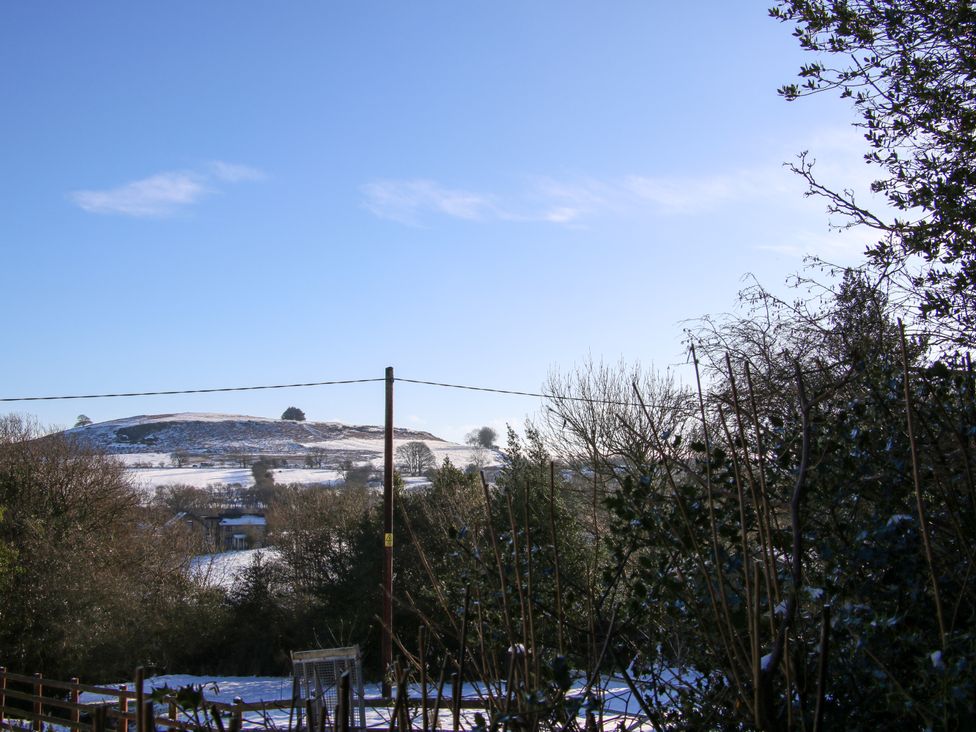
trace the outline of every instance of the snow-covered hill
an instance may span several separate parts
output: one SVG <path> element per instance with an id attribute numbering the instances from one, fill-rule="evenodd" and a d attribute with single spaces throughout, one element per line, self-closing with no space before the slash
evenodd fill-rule
<path id="1" fill-rule="evenodd" d="M 239 453 L 278 455 L 301 454 L 314 447 L 355 450 L 372 448 L 372 443 L 383 438 L 383 428 L 375 426 L 351 426 L 336 422 L 308 422 L 222 414 L 184 413 L 178 414 L 142 415 L 68 429 L 67 434 L 90 445 L 116 454 L 153 452 L 158 453 L 187 452 L 192 454 L 221 456 Z M 393 435 L 398 440 L 443 441 L 429 433 L 397 428 Z M 369 446 L 348 443 L 367 441 Z"/>
<path id="2" fill-rule="evenodd" d="M 339 478 L 338 468 L 347 460 L 355 465 L 371 464 L 378 468 L 382 466 L 384 429 L 378 426 L 348 425 L 336 422 L 306 422 L 224 414 L 183 413 L 137 416 L 78 427 L 65 431 L 68 436 L 92 447 L 116 455 L 128 465 L 138 483 L 147 488 L 169 484 L 206 485 L 212 483 L 253 483 L 249 465 L 258 458 L 276 459 L 275 481 L 281 483 L 335 483 Z M 413 441 L 423 442 L 430 447 L 439 465 L 446 458 L 459 467 L 475 464 L 486 467 L 500 465 L 502 458 L 499 452 L 445 441 L 427 432 L 397 428 L 394 432 L 394 447 Z M 181 465 L 174 464 L 173 456 L 179 454 Z"/>

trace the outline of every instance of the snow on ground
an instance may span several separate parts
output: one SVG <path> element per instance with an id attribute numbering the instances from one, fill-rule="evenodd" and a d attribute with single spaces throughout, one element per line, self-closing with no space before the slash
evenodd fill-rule
<path id="1" fill-rule="evenodd" d="M 457 467 L 463 468 L 472 463 L 494 466 L 502 464 L 503 460 L 501 453 L 496 449 L 490 449 L 447 442 L 435 439 L 394 439 L 394 451 L 399 447 L 410 442 L 423 442 L 432 450 L 439 466 L 446 457 Z M 371 461 L 374 466 L 382 467 L 384 444 L 381 436 L 377 438 L 353 437 L 315 442 L 302 443 L 305 448 L 319 447 L 331 451 L 353 451 L 373 453 Z"/>
<path id="2" fill-rule="evenodd" d="M 200 555 L 193 558 L 190 565 L 190 576 L 208 586 L 220 587 L 230 590 L 238 576 L 259 556 L 265 559 L 274 559 L 277 555 L 277 550 L 270 548 L 221 552 L 216 554 Z"/>
<path id="3" fill-rule="evenodd" d="M 455 467 L 463 469 L 472 463 L 481 467 L 491 467 L 503 464 L 503 456 L 498 450 L 462 445 L 435 440 L 415 440 L 426 443 L 434 455 L 437 467 L 441 466 L 447 457 Z M 378 454 L 371 462 L 376 468 L 382 468 L 383 458 L 382 454 Z M 394 440 L 394 451 L 400 446 L 414 440 Z"/>
<path id="4" fill-rule="evenodd" d="M 250 468 L 230 467 L 170 467 L 170 455 L 161 453 L 130 453 L 115 456 L 128 466 L 128 473 L 136 486 L 150 493 L 158 487 L 168 485 L 186 485 L 202 488 L 212 484 L 239 484 L 243 487 L 251 487 L 255 482 Z M 453 444 L 435 440 L 423 440 L 433 451 L 438 468 L 447 457 L 455 467 L 463 468 L 473 463 L 481 467 L 499 466 L 503 460 L 501 453 L 495 450 Z M 294 484 L 335 486 L 342 483 L 342 474 L 334 468 L 282 468 L 273 470 L 275 482 L 280 485 Z M 314 447 L 325 446 L 329 449 L 371 451 L 370 462 L 375 469 L 383 469 L 382 440 L 351 438 L 308 445 Z M 395 448 L 411 440 L 396 440 Z M 146 465 L 157 466 L 162 462 L 165 467 L 145 467 Z"/>
<path id="5" fill-rule="evenodd" d="M 163 468 L 129 468 L 128 473 L 136 486 L 151 491 L 160 486 L 169 485 L 189 485 L 200 488 L 204 488 L 211 484 L 240 484 L 245 487 L 255 484 L 250 468 L 186 468 L 165 467 Z M 128 457 L 134 457 L 140 454 L 133 454 Z"/>
<path id="6" fill-rule="evenodd" d="M 128 473 L 136 486 L 150 492 L 159 486 L 172 485 L 187 485 L 199 488 L 204 488 L 212 484 L 239 484 L 243 487 L 253 486 L 255 482 L 250 468 L 195 468 L 191 467 L 177 468 L 173 467 L 155 468 L 129 467 Z M 283 468 L 273 470 L 275 482 L 279 485 L 297 484 L 334 486 L 342 483 L 342 474 L 335 469 Z M 131 454 L 128 458 L 138 457 L 142 454 Z"/>
<path id="7" fill-rule="evenodd" d="M 167 467 L 171 465 L 172 461 L 171 454 L 158 452 L 146 452 L 144 453 L 131 453 L 115 454 L 114 457 L 121 462 L 128 468 L 143 467 L 150 467 L 157 468 L 161 465 Z"/>
<path id="8" fill-rule="evenodd" d="M 292 695 L 292 677 L 215 677 L 174 674 L 148 678 L 145 682 L 145 692 L 165 687 L 177 689 L 187 686 L 202 687 L 206 702 L 233 703 L 237 697 L 247 703 L 289 700 Z M 610 683 L 604 691 L 604 704 L 603 729 L 650 730 L 651 726 L 639 719 L 639 705 L 632 700 L 625 684 L 621 681 Z M 282 730 L 288 728 L 290 713 L 288 709 L 265 712 L 255 712 L 244 715 L 244 728 L 255 729 L 259 728 Z M 382 706 L 374 707 L 366 706 L 366 726 L 372 729 L 389 729 L 391 708 Z M 475 684 L 464 684 L 461 695 L 467 700 L 484 698 L 483 691 Z M 471 729 L 474 724 L 475 709 L 467 709 L 462 711 L 462 729 Z M 366 684 L 363 689 L 367 699 L 377 699 L 382 695 L 379 684 Z M 451 711 L 442 709 L 438 718 L 440 729 L 451 729 Z M 81 703 L 94 703 L 105 698 L 86 692 L 82 696 Z M 409 688 L 409 696 L 414 699 L 420 696 L 419 684 Z M 444 689 L 444 699 L 449 700 L 451 695 L 449 682 Z M 419 709 L 411 707 L 411 716 L 419 717 Z M 582 683 L 576 683 L 576 689 L 582 693 Z M 132 691 L 134 685 L 130 682 L 125 685 Z M 434 697 L 436 690 L 431 688 L 429 694 Z"/>
<path id="9" fill-rule="evenodd" d="M 322 484 L 332 486 L 342 484 L 342 474 L 337 470 L 325 468 L 318 469 L 302 468 L 282 468 L 273 470 L 274 482 L 279 485 L 302 484 Z"/>
<path id="10" fill-rule="evenodd" d="M 171 413 L 151 415 L 138 415 L 97 423 L 89 427 L 100 427 L 104 425 L 109 425 L 113 427 L 122 427 L 156 423 L 183 422 L 189 421 L 196 422 L 217 422 L 240 421 L 277 423 L 282 420 L 271 418 L 245 415 L 191 412 L 193 413 Z"/>

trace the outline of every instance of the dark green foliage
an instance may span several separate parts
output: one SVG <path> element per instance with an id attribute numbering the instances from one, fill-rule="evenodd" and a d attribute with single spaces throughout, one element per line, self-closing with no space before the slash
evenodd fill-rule
<path id="1" fill-rule="evenodd" d="M 289 616 L 297 628 L 282 633 L 293 642 L 292 649 L 344 646 L 358 643 L 364 651 L 364 665 L 373 676 L 378 674 L 376 639 L 378 635 L 375 618 L 379 614 L 382 571 L 382 521 L 379 500 L 364 487 L 335 489 L 306 488 L 297 486 L 279 489 L 269 511 L 269 526 L 272 542 L 279 552 L 277 603 L 293 608 Z"/>
<path id="2" fill-rule="evenodd" d="M 271 461 L 264 459 L 260 459 L 251 464 L 251 471 L 255 482 L 254 486 L 250 489 L 250 496 L 249 501 L 250 505 L 259 506 L 268 505 L 275 491 L 275 486 L 273 470 L 274 465 Z"/>
<path id="3" fill-rule="evenodd" d="M 301 421 L 305 421 L 306 418 L 304 412 L 300 409 L 291 405 L 285 410 L 281 416 L 281 420 Z"/>
<path id="4" fill-rule="evenodd" d="M 665 689 L 686 723 L 698 728 L 717 726 L 719 719 L 773 731 L 811 725 L 820 693 L 817 677 L 823 605 L 832 606 L 830 668 L 822 701 L 828 726 L 868 730 L 890 727 L 965 729 L 975 721 L 973 667 L 976 662 L 976 589 L 970 579 L 976 568 L 972 539 L 976 534 L 974 376 L 968 365 L 921 364 L 919 345 L 909 346 L 909 398 L 914 422 L 915 456 L 908 436 L 904 373 L 900 339 L 883 297 L 849 274 L 827 311 L 807 315 L 767 300 L 773 320 L 729 322 L 718 331 L 703 332 L 699 347 L 719 343 L 736 353 L 736 361 L 713 357 L 712 388 L 703 401 L 705 420 L 657 444 L 657 460 L 645 472 L 625 478 L 618 492 L 609 495 L 611 563 L 604 578 L 620 592 L 624 603 L 615 644 L 644 679 L 650 701 Z M 684 670 L 687 685 L 667 681 L 675 668 Z M 916 495 L 913 467 L 917 465 L 921 491 Z M 784 368 L 793 360 L 793 379 Z"/>
<path id="5" fill-rule="evenodd" d="M 413 639 L 411 621 L 426 626 L 433 637 L 434 671 L 446 661 L 448 671 L 454 670 L 460 650 L 465 596 L 469 597 L 465 677 L 495 684 L 510 676 L 516 700 L 507 713 L 501 699 L 493 701 L 489 727 L 499 727 L 505 724 L 561 726 L 574 717 L 584 700 L 567 698 L 569 675 L 589 663 L 594 641 L 589 609 L 597 603 L 587 568 L 598 548 L 573 511 L 573 499 L 562 476 L 552 469 L 551 459 L 537 432 L 529 426 L 524 441 L 509 433 L 509 462 L 495 484 L 485 485 L 479 476 L 459 470 L 447 461 L 433 475 L 431 489 L 400 496 L 397 587 L 407 594 L 409 614 L 399 620 L 398 630 L 405 643 Z M 525 653 L 510 654 L 511 649 L 528 649 Z"/>
<path id="6" fill-rule="evenodd" d="M 283 589 L 282 569 L 276 562 L 265 560 L 260 552 L 243 573 L 237 577 L 226 601 L 228 606 L 227 631 L 221 651 L 221 665 L 237 674 L 287 674 L 290 669 L 290 651 L 297 648 L 295 644 L 297 631 L 292 604 Z"/>
<path id="7" fill-rule="evenodd" d="M 868 251 L 869 261 L 877 270 L 902 281 L 929 320 L 929 329 L 941 342 L 972 348 L 976 329 L 976 303 L 973 298 L 976 267 L 976 8 L 967 0 L 779 0 L 771 15 L 795 26 L 794 34 L 803 48 L 817 54 L 818 59 L 800 68 L 801 82 L 787 85 L 779 91 L 789 99 L 831 89 L 852 101 L 870 149 L 864 158 L 882 172 L 872 186 L 898 213 L 888 220 L 882 212 L 871 212 L 856 203 L 852 193 L 832 191 L 814 179 L 812 165 L 803 157 L 795 169 L 809 181 L 811 194 L 827 197 L 831 210 L 845 219 L 845 225 L 865 225 L 878 231 L 879 243 Z"/>
<path id="8" fill-rule="evenodd" d="M 819 441 L 824 451 L 835 457 L 816 470 L 818 501 L 827 510 L 811 514 L 811 530 L 820 559 L 816 579 L 835 606 L 840 678 L 858 679 L 858 684 L 841 684 L 833 701 L 840 710 L 860 709 L 864 719 L 915 719 L 926 726 L 948 720 L 968 726 L 975 722 L 973 666 L 976 661 L 976 597 L 970 581 L 973 564 L 972 536 L 976 536 L 976 497 L 971 469 L 974 460 L 973 373 L 950 370 L 940 364 L 913 374 L 910 391 L 915 419 L 922 501 L 934 555 L 934 573 L 946 617 L 940 622 L 921 536 L 922 528 L 912 480 L 912 453 L 904 430 L 903 379 L 894 364 L 881 364 L 864 390 L 866 398 L 841 402 L 829 425 L 824 425 Z"/>

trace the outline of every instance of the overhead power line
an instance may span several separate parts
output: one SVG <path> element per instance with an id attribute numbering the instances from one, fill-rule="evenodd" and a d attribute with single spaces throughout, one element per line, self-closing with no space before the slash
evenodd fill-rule
<path id="1" fill-rule="evenodd" d="M 0 398 L 0 402 L 38 401 L 109 398 L 191 394 L 248 391 L 295 388 L 385 381 L 384 377 L 365 379 L 343 380 L 288 384 L 211 388 L 117 393 L 76 395 L 47 396 Z"/>
<path id="2" fill-rule="evenodd" d="M 482 387 L 419 380 L 396 377 L 395 381 L 449 388 L 513 395 L 533 397 L 562 401 L 570 401 L 617 406 L 623 406 L 642 407 L 641 403 L 597 399 L 585 397 L 560 395 Z"/>
<path id="3" fill-rule="evenodd" d="M 378 382 L 386 381 L 384 377 L 375 378 L 340 380 L 287 384 L 169 390 L 91 394 L 18 397 L 0 398 L 0 402 L 21 402 L 111 398 L 198 394 L 282 389 Z M 560 395 L 496 388 L 474 386 L 396 377 L 393 381 L 439 387 L 546 399 L 618 406 L 641 407 L 641 403 L 599 399 L 577 396 Z"/>
<path id="4" fill-rule="evenodd" d="M 394 381 L 458 389 L 468 390 L 533 397 L 547 398 L 552 396 L 548 394 L 492 388 L 461 385 L 396 377 Z"/>

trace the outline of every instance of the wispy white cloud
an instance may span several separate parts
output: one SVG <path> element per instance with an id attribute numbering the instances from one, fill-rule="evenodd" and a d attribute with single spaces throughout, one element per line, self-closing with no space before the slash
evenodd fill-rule
<path id="1" fill-rule="evenodd" d="M 83 210 L 93 213 L 107 213 L 141 217 L 166 215 L 180 207 L 196 203 L 210 191 L 199 175 L 185 172 L 164 172 L 111 189 L 74 191 L 69 197 Z"/>
<path id="2" fill-rule="evenodd" d="M 779 164 L 739 170 L 731 173 L 692 177 L 656 177 L 632 176 L 625 181 L 623 188 L 633 194 L 641 204 L 651 206 L 656 213 L 671 215 L 695 214 L 710 211 L 727 204 L 753 200 L 763 200 L 786 193 L 790 189 L 786 184 L 787 177 Z"/>
<path id="3" fill-rule="evenodd" d="M 429 180 L 416 179 L 412 180 L 378 180 L 361 187 L 365 197 L 365 205 L 375 216 L 413 225 L 419 224 L 423 215 L 433 213 L 470 221 L 479 221 L 496 215 L 495 206 L 490 197 L 469 191 L 447 188 Z"/>
<path id="4" fill-rule="evenodd" d="M 768 251 L 801 259 L 810 255 L 815 255 L 829 262 L 840 265 L 854 264 L 863 260 L 864 251 L 870 246 L 876 244 L 879 237 L 874 231 L 862 228 L 816 232 L 808 231 L 796 231 L 784 236 L 780 242 L 757 244 L 755 248 L 762 251 Z"/>
<path id="5" fill-rule="evenodd" d="M 363 185 L 364 206 L 376 216 L 412 225 L 429 224 L 443 217 L 478 223 L 530 223 L 572 228 L 602 225 L 609 221 L 637 221 L 667 217 L 687 224 L 690 230 L 699 226 L 697 219 L 740 221 L 757 216 L 768 225 L 755 227 L 753 249 L 800 257 L 815 253 L 832 261 L 857 261 L 872 236 L 870 232 L 828 232 L 824 199 L 803 197 L 804 182 L 782 163 L 793 156 L 792 151 L 770 152 L 768 157 L 748 166 L 699 174 L 657 175 L 642 173 L 611 177 L 537 177 L 525 179 L 520 186 L 504 189 L 450 188 L 432 180 L 380 180 Z M 860 132 L 846 128 L 826 129 L 808 141 L 811 153 L 822 156 L 815 171 L 826 185 L 839 185 L 852 190 L 871 209 L 883 210 L 884 201 L 870 195 L 870 179 L 877 171 L 863 163 L 864 144 Z M 771 240 L 763 231 L 778 230 L 789 231 L 780 240 Z"/>
<path id="6" fill-rule="evenodd" d="M 249 166 L 218 161 L 214 161 L 210 163 L 210 169 L 214 177 L 219 180 L 231 183 L 255 181 L 261 180 L 265 178 L 265 174 L 261 171 Z"/>
<path id="7" fill-rule="evenodd" d="M 779 165 L 722 175 L 695 177 L 656 177 L 635 175 L 617 179 L 586 178 L 561 180 L 544 177 L 532 179 L 519 192 L 504 194 L 463 189 L 451 189 L 429 180 L 379 180 L 362 186 L 365 207 L 376 216 L 416 226 L 432 216 L 443 216 L 470 221 L 542 222 L 566 226 L 584 225 L 588 220 L 606 216 L 632 216 L 650 213 L 658 215 L 684 215 L 700 213 L 731 203 L 785 191 L 787 187 L 782 181 L 786 175 Z"/>
<path id="8" fill-rule="evenodd" d="M 69 198 L 82 209 L 91 213 L 122 215 L 136 217 L 163 217 L 174 214 L 178 210 L 197 203 L 209 194 L 216 192 L 218 183 L 234 183 L 257 180 L 264 176 L 261 172 L 250 167 L 214 161 L 201 171 L 190 170 L 162 172 L 112 188 L 97 190 L 80 190 L 69 193 Z"/>
<path id="9" fill-rule="evenodd" d="M 595 216 L 612 212 L 619 208 L 619 192 L 614 190 L 612 184 L 593 178 L 562 180 L 549 177 L 532 179 L 524 195 L 525 200 L 514 205 L 520 205 L 524 208 L 521 219 L 527 221 L 538 221 L 556 224 L 576 226 Z"/>

